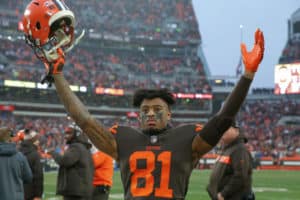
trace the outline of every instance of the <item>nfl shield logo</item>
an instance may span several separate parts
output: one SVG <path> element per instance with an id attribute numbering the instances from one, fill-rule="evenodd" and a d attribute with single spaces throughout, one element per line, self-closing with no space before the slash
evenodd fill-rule
<path id="1" fill-rule="evenodd" d="M 158 139 L 159 138 L 155 135 L 153 135 L 150 137 L 150 141 L 152 145 L 153 144 L 157 143 Z"/>

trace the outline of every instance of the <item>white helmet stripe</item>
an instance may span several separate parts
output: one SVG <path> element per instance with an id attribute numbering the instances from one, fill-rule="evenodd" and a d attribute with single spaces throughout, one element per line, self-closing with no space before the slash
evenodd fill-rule
<path id="1" fill-rule="evenodd" d="M 52 16 L 51 17 L 49 21 L 49 26 L 51 26 L 56 20 L 66 17 L 70 19 L 71 21 L 71 26 L 74 27 L 75 23 L 75 17 L 73 12 L 69 10 L 62 10 L 64 11 L 60 11 L 56 13 Z"/>
<path id="2" fill-rule="evenodd" d="M 59 0 L 54 0 L 54 2 L 60 10 L 69 10 L 69 9 L 63 1 Z"/>

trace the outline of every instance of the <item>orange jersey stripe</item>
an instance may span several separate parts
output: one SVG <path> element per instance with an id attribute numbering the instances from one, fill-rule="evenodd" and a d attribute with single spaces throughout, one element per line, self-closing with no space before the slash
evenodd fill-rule
<path id="1" fill-rule="evenodd" d="M 200 132 L 203 128 L 203 125 L 201 124 L 196 124 L 195 127 L 196 125 L 195 130 L 196 132 Z"/>
<path id="2" fill-rule="evenodd" d="M 228 156 L 218 156 L 216 160 L 218 162 L 220 162 L 226 164 L 231 164 L 231 158 Z"/>
<path id="3" fill-rule="evenodd" d="M 116 125 L 113 125 L 109 130 L 111 133 L 115 135 L 117 132 L 117 130 L 116 130 L 118 127 L 117 123 Z"/>

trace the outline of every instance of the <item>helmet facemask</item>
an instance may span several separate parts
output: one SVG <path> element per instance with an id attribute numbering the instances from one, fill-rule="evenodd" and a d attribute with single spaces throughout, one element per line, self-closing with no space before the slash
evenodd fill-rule
<path id="1" fill-rule="evenodd" d="M 67 49 L 72 45 L 74 28 L 70 26 L 68 26 L 64 19 L 59 19 L 61 20 L 56 21 L 52 27 L 51 25 L 50 31 L 49 38 L 46 44 L 41 45 L 38 39 L 34 39 L 33 37 L 29 35 L 25 35 L 25 39 L 27 44 L 34 50 L 36 56 L 43 61 L 47 61 L 50 62 L 56 60 L 58 57 L 57 50 L 58 48 Z"/>

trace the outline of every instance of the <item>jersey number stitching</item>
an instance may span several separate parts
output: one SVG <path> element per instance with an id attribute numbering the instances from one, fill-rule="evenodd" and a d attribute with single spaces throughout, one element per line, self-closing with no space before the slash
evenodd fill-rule
<path id="1" fill-rule="evenodd" d="M 132 172 L 131 183 L 130 189 L 131 189 L 132 196 L 136 197 L 141 196 L 146 196 L 150 195 L 153 191 L 154 185 L 154 177 L 152 174 L 155 168 L 155 154 L 150 151 L 139 151 L 132 154 L 129 159 L 130 171 Z M 157 155 L 157 162 L 161 162 L 161 169 L 160 186 L 154 190 L 154 197 L 173 198 L 173 190 L 169 188 L 170 171 L 171 159 L 171 152 L 167 151 L 164 151 Z M 137 168 L 137 160 L 146 160 L 146 168 L 141 169 Z M 144 187 L 138 187 L 138 179 L 144 179 L 145 183 Z"/>

